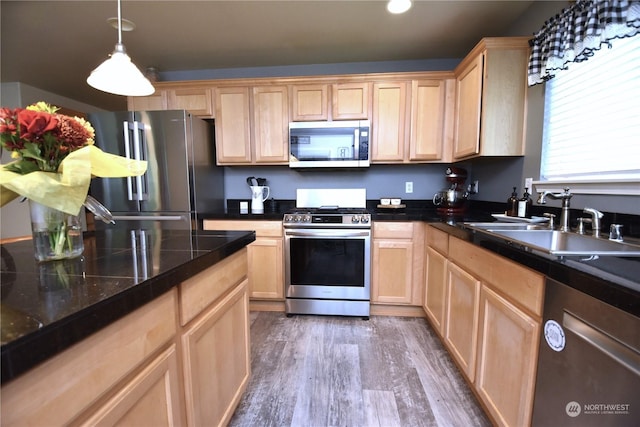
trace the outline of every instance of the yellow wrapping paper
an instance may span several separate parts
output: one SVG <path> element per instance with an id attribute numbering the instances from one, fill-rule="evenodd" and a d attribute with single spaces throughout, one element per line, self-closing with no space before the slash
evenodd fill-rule
<path id="1" fill-rule="evenodd" d="M 90 145 L 72 152 L 61 162 L 58 173 L 38 171 L 23 175 L 8 171 L 4 167 L 0 168 L 0 207 L 19 196 L 23 196 L 29 199 L 72 215 L 78 214 L 87 196 L 91 178 L 95 176 L 104 178 L 117 177 L 138 176 L 144 174 L 147 168 L 147 162 L 129 159 L 104 152 L 94 145 Z"/>

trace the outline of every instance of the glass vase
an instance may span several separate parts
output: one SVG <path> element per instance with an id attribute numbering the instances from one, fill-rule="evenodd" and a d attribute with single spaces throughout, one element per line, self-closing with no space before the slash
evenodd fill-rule
<path id="1" fill-rule="evenodd" d="M 76 215 L 71 215 L 61 211 L 30 200 L 30 210 L 32 231 L 35 255 L 36 260 L 41 262 L 55 260 L 74 258 L 80 256 L 84 249 L 82 227 L 80 212 Z"/>

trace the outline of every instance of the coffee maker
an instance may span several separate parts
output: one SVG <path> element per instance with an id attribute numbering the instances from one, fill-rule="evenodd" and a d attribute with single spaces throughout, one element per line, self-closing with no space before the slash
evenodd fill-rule
<path id="1" fill-rule="evenodd" d="M 436 193 L 433 198 L 433 202 L 437 207 L 437 211 L 439 215 L 448 218 L 463 217 L 467 207 L 469 193 L 464 189 L 464 185 L 467 178 L 467 172 L 464 168 L 448 167 L 445 172 L 445 180 L 450 183 L 449 189 L 444 189 Z"/>

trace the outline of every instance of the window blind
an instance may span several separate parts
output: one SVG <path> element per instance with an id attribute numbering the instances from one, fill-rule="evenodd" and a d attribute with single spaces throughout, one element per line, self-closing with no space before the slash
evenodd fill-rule
<path id="1" fill-rule="evenodd" d="M 587 61 L 570 64 L 568 69 L 546 83 L 544 123 L 541 168 L 541 181 L 584 180 L 595 181 L 609 179 L 640 179 L 640 35 L 629 38 L 611 40 L 611 50 L 605 46 Z"/>

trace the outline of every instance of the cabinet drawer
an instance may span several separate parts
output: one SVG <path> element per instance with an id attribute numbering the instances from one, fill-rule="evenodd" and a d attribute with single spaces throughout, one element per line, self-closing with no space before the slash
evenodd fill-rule
<path id="1" fill-rule="evenodd" d="M 203 228 L 206 230 L 242 230 L 240 231 L 253 230 L 256 232 L 256 237 L 283 237 L 282 221 L 261 221 L 239 220 L 203 220 Z"/>
<path id="2" fill-rule="evenodd" d="M 449 237 L 448 233 L 433 227 L 427 227 L 427 246 L 432 248 L 442 254 L 446 256 L 448 254 L 449 246 Z"/>
<path id="3" fill-rule="evenodd" d="M 49 425 L 68 425 L 72 418 L 86 409 L 144 362 L 147 358 L 171 340 L 176 335 L 176 293 L 174 289 L 103 329 L 13 381 L 2 387 L 2 426 Z"/>
<path id="4" fill-rule="evenodd" d="M 247 252 L 246 248 L 240 251 L 181 283 L 180 288 L 181 295 L 180 302 L 180 317 L 181 325 L 185 325 L 204 310 L 209 305 L 225 294 L 233 287 L 246 278 L 248 269 Z"/>
<path id="5" fill-rule="evenodd" d="M 373 225 L 373 238 L 380 238 L 403 239 L 413 239 L 414 227 L 412 222 L 376 222 Z"/>
<path id="6" fill-rule="evenodd" d="M 544 276 L 505 258 L 478 247 L 472 244 L 456 238 L 450 237 L 449 242 L 449 258 L 463 267 L 473 275 L 480 278 L 491 287 L 497 290 L 516 304 L 526 309 L 537 316 L 541 316 L 544 293 Z"/>

